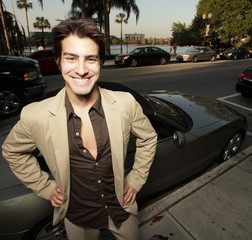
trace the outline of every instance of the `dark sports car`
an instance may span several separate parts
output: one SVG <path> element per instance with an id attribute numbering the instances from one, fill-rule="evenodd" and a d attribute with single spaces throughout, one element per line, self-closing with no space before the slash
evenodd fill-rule
<path id="1" fill-rule="evenodd" d="M 140 65 L 161 64 L 162 65 L 170 61 L 170 54 L 166 51 L 160 48 L 156 47 L 139 47 L 130 52 L 131 53 L 119 55 L 115 57 L 115 64 L 121 65 L 125 65 L 129 66 L 136 67 Z"/>
<path id="2" fill-rule="evenodd" d="M 242 94 L 244 96 L 252 97 L 252 66 L 243 70 L 240 74 L 238 78 L 238 80 L 236 84 L 236 90 Z"/>
<path id="3" fill-rule="evenodd" d="M 158 141 L 157 152 L 146 184 L 137 196 L 140 203 L 193 176 L 198 173 L 216 159 L 224 161 L 236 154 L 246 133 L 246 118 L 241 115 L 232 109 L 216 101 L 205 98 L 192 95 L 163 91 L 157 91 L 147 94 L 139 93 L 121 85 L 109 83 L 100 83 L 101 86 L 114 90 L 125 91 L 131 92 L 143 108 L 144 112 L 150 120 L 158 135 Z M 62 224 L 55 227 L 51 227 L 52 213 L 52 208 L 49 202 L 38 197 L 19 182 L 11 172 L 5 160 L 1 159 L 0 178 L 0 239 L 64 239 L 64 228 Z M 135 139 L 132 134 L 129 145 L 127 158 L 125 162 L 125 169 L 126 175 L 130 170 L 132 165 L 135 148 Z M 44 170 L 49 171 L 43 164 L 43 159 L 37 151 L 35 154 Z M 2 141 L 3 141 L 9 129 L 0 132 Z"/>
<path id="4" fill-rule="evenodd" d="M 245 59 L 249 57 L 249 51 L 246 49 L 242 47 L 231 47 L 224 51 L 225 52 L 220 53 L 220 59 L 230 59 L 235 60 L 245 58 Z"/>

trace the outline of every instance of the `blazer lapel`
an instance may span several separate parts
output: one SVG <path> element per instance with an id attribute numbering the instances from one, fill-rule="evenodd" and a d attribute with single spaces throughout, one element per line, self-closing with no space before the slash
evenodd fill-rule
<path id="1" fill-rule="evenodd" d="M 120 199 L 122 199 L 123 193 L 123 189 L 122 185 L 124 181 L 124 172 L 123 149 L 123 144 L 122 127 L 120 112 L 117 107 L 116 102 L 113 97 L 109 94 L 109 92 L 104 89 L 100 88 L 101 97 L 103 109 L 105 114 L 107 124 L 110 140 L 112 159 L 113 170 L 115 178 L 115 188 L 118 195 L 119 193 Z M 121 186 L 117 186 L 120 184 Z"/>
<path id="2" fill-rule="evenodd" d="M 57 179 L 59 185 L 66 191 L 69 187 L 70 177 L 70 172 L 69 149 L 68 140 L 67 125 L 67 121 L 65 105 L 65 89 L 62 89 L 58 95 L 54 99 L 49 109 L 51 116 L 49 120 L 50 131 L 54 150 L 55 154 L 55 158 L 59 172 L 60 179 Z"/>

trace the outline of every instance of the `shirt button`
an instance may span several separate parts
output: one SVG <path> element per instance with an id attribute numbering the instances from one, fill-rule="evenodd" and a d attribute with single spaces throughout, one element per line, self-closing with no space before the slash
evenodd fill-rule
<path id="1" fill-rule="evenodd" d="M 80 135 L 79 132 L 76 132 L 76 136 L 79 136 Z"/>
<path id="2" fill-rule="evenodd" d="M 105 209 L 109 208 L 107 207 L 109 206 L 105 205 Z"/>
<path id="3" fill-rule="evenodd" d="M 104 196 L 104 194 L 101 194 L 102 199 Z"/>
<path id="4" fill-rule="evenodd" d="M 101 180 L 98 180 L 99 185 L 101 182 Z"/>
<path id="5" fill-rule="evenodd" d="M 95 162 L 95 165 L 98 166 L 98 162 Z"/>
<path id="6" fill-rule="evenodd" d="M 87 150 L 85 149 L 84 148 L 83 153 L 87 153 Z"/>

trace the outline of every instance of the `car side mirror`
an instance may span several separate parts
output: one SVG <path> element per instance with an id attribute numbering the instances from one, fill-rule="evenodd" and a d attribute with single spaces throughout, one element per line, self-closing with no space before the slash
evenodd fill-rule
<path id="1" fill-rule="evenodd" d="M 177 147 L 181 147 L 185 145 L 186 141 L 186 138 L 184 133 L 180 131 L 175 131 L 173 134 L 173 139 Z"/>

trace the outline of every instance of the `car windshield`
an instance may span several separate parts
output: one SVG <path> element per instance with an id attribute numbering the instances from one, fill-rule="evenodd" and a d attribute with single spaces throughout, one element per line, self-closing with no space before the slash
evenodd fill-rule
<path id="1" fill-rule="evenodd" d="M 185 52 L 195 52 L 200 51 L 200 48 L 190 48 L 190 49 Z"/>
<path id="2" fill-rule="evenodd" d="M 235 47 L 231 47 L 233 48 L 229 48 L 225 51 L 237 51 L 239 49 Z"/>
<path id="3" fill-rule="evenodd" d="M 166 122 L 168 122 L 178 129 L 183 130 L 185 131 L 189 129 L 191 124 L 189 122 L 191 121 L 188 121 L 189 117 L 184 111 L 175 105 L 171 103 L 155 97 L 141 93 L 151 105 L 157 117 Z M 180 128 L 182 127 L 183 129 Z"/>
<path id="4" fill-rule="evenodd" d="M 138 53 L 143 49 L 141 48 L 137 48 L 132 51 L 129 53 Z"/>

